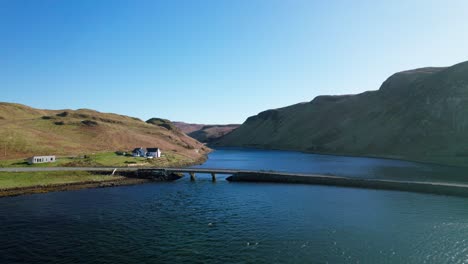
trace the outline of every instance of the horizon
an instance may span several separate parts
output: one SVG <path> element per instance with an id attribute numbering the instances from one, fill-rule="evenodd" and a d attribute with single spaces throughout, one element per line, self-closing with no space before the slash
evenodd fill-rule
<path id="1" fill-rule="evenodd" d="M 334 1 L 325 3 L 306 1 L 283 2 L 258 0 L 229 2 L 207 1 L 192 2 L 170 1 L 142 1 L 137 3 L 125 1 L 91 1 L 69 2 L 45 1 L 5 1 L 0 4 L 0 32 L 5 40 L 0 43 L 0 54 L 4 59 L 0 61 L 0 86 L 5 88 L 1 101 L 21 104 L 40 109 L 87 109 L 136 117 L 145 120 L 155 117 L 188 123 L 209 124 L 241 124 L 249 117 L 263 111 L 310 101 L 318 95 L 356 94 L 371 90 L 377 90 L 388 77 L 397 72 L 426 67 L 446 67 L 466 61 L 468 57 L 468 38 L 461 34 L 468 19 L 464 13 L 468 4 L 462 1 L 396 1 L 388 3 Z"/>

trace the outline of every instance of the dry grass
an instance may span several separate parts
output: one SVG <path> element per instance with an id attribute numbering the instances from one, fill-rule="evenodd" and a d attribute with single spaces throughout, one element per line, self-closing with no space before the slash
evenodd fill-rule
<path id="1" fill-rule="evenodd" d="M 68 172 L 0 172 L 0 189 L 21 188 L 35 186 L 45 186 L 61 184 L 66 184 L 84 182 L 96 182 L 123 179 L 124 177 L 120 176 L 100 175 L 82 171 L 70 171 Z"/>
<path id="2" fill-rule="evenodd" d="M 17 104 L 0 103 L 0 152 L 0 160 L 22 158 L 34 155 L 57 155 L 61 156 L 103 152 L 113 152 L 117 150 L 127 150 L 136 147 L 158 147 L 165 152 L 175 153 L 190 160 L 197 160 L 210 150 L 200 143 L 178 131 L 172 131 L 160 126 L 148 124 L 136 118 L 116 114 L 102 113 L 88 109 L 70 110 L 40 110 Z M 84 120 L 93 121 L 83 123 Z M 57 125 L 58 121 L 64 125 Z"/>

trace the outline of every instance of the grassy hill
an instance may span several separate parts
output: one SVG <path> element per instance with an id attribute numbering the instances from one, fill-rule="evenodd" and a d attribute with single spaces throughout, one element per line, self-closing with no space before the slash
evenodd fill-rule
<path id="1" fill-rule="evenodd" d="M 95 152 L 113 152 L 119 150 L 130 150 L 136 147 L 159 147 L 164 152 L 174 154 L 188 161 L 201 160 L 209 150 L 200 143 L 177 130 L 173 130 L 160 124 L 147 123 L 137 118 L 108 113 L 101 113 L 90 109 L 68 110 L 47 110 L 35 109 L 24 105 L 8 103 L 0 103 L 0 160 L 22 158 L 34 155 L 80 155 Z"/>
<path id="2" fill-rule="evenodd" d="M 210 143 L 229 133 L 241 125 L 236 124 L 220 125 L 210 125 L 196 124 L 192 124 L 181 122 L 172 122 L 176 127 L 191 137 L 201 142 Z"/>
<path id="3" fill-rule="evenodd" d="M 215 145 L 222 146 L 240 146 L 294 150 L 321 153 L 386 157 L 468 166 L 468 61 L 451 67 L 441 68 L 424 68 L 396 73 L 387 79 L 377 91 L 370 91 L 355 95 L 331 96 L 318 96 L 310 102 L 298 104 L 278 109 L 268 110 L 251 117 L 240 127 L 217 141 Z"/>

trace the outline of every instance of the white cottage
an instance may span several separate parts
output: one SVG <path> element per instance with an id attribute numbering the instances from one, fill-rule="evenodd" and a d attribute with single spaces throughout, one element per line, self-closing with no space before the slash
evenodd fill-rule
<path id="1" fill-rule="evenodd" d="M 30 164 L 47 163 L 55 162 L 56 161 L 56 157 L 54 156 L 34 156 L 29 158 L 28 157 L 27 162 Z"/>
<path id="2" fill-rule="evenodd" d="M 147 148 L 147 152 L 146 155 L 147 157 L 156 158 L 160 158 L 161 156 L 161 150 L 158 148 Z"/>

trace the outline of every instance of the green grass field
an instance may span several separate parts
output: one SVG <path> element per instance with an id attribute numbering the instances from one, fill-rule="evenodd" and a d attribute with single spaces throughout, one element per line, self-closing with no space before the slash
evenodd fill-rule
<path id="1" fill-rule="evenodd" d="M 98 182 L 102 181 L 122 179 L 122 176 L 98 175 L 83 171 L 69 171 L 65 172 L 56 171 L 52 172 L 0 172 L 0 189 L 5 189 L 26 187 L 39 186 L 45 186 L 59 184 L 63 184 L 83 182 Z"/>
<path id="2" fill-rule="evenodd" d="M 183 166 L 193 162 L 194 160 L 173 152 L 165 152 L 161 158 L 149 159 L 144 158 L 119 155 L 113 152 L 104 152 L 102 153 L 84 154 L 77 157 L 57 157 L 56 162 L 29 165 L 24 159 L 0 160 L 0 167 L 85 167 L 89 166 L 94 167 L 106 166 L 113 167 L 152 166 L 153 167 L 168 167 Z"/>

